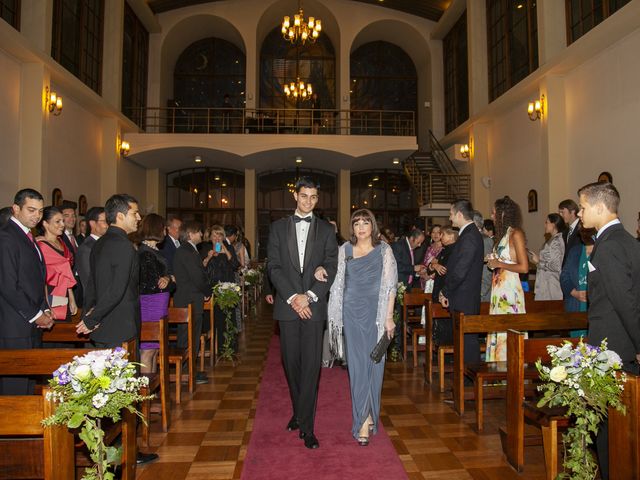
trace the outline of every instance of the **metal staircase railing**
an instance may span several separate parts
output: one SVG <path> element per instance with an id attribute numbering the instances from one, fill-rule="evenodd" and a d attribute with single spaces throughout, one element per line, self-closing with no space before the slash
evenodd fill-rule
<path id="1" fill-rule="evenodd" d="M 448 204 L 454 200 L 461 198 L 470 199 L 471 191 L 471 182 L 470 175 L 458 173 L 457 169 L 431 131 L 429 131 L 431 151 L 427 153 L 416 151 L 403 162 L 403 169 L 417 196 L 420 205 Z"/>

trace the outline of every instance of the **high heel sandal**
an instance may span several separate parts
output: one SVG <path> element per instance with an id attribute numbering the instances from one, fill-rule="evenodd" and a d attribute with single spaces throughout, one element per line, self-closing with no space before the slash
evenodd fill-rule
<path id="1" fill-rule="evenodd" d="M 359 436 L 357 440 L 359 446 L 368 446 L 369 444 L 369 437 L 367 436 Z"/>
<path id="2" fill-rule="evenodd" d="M 360 446 L 368 446 L 369 442 L 369 433 L 371 428 L 371 424 L 368 419 L 367 419 L 361 428 L 358 436 L 357 441 Z M 366 433 L 366 435 L 362 434 L 363 429 Z"/>

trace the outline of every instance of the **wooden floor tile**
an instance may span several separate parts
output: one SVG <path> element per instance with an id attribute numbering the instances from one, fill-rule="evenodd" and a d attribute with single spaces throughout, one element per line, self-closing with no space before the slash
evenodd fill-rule
<path id="1" fill-rule="evenodd" d="M 173 404 L 172 423 L 169 434 L 162 432 L 158 414 L 151 418 L 150 447 L 142 451 L 156 451 L 160 456 L 160 461 L 138 468 L 137 480 L 239 480 L 252 430 L 263 368 L 274 326 L 267 309 L 262 307 L 260 319 L 247 318 L 239 343 L 239 362 L 219 364 L 206 371 L 210 383 L 198 386 L 191 396 L 184 386 L 181 406 Z M 410 480 L 507 480 L 512 479 L 541 480 L 545 477 L 542 447 L 528 447 L 525 451 L 525 470 L 519 475 L 505 462 L 497 429 L 504 424 L 504 401 L 485 401 L 485 431 L 479 435 L 475 430 L 475 415 L 473 402 L 466 402 L 466 414 L 461 418 L 454 412 L 451 404 L 442 400 L 452 397 L 450 392 L 441 395 L 436 385 L 424 385 L 422 366 L 414 369 L 410 362 L 386 363 L 380 420 L 390 438 Z M 446 379 L 448 387 L 452 379 L 449 374 Z M 423 361 L 423 352 L 419 357 L 419 364 Z"/>

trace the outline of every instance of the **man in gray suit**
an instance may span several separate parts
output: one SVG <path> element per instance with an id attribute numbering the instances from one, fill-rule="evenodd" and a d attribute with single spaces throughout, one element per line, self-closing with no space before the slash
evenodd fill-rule
<path id="1" fill-rule="evenodd" d="M 108 226 L 106 219 L 105 212 L 103 207 L 92 207 L 87 213 L 85 217 L 87 221 L 87 227 L 88 231 L 85 239 L 78 249 L 76 260 L 76 268 L 84 291 L 87 291 L 90 275 L 90 254 L 93 247 L 97 240 L 106 233 Z"/>

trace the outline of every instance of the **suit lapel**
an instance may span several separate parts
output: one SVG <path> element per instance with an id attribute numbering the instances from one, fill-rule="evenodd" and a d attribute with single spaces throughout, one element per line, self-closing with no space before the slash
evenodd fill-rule
<path id="1" fill-rule="evenodd" d="M 312 221 L 309 230 L 308 234 L 305 248 L 304 263 L 304 269 L 306 270 L 310 260 L 316 240 L 318 227 L 318 221 L 315 216 L 312 216 Z"/>
<path id="2" fill-rule="evenodd" d="M 607 228 L 596 240 L 594 244 L 594 247 L 589 259 L 592 263 L 594 260 L 598 245 L 602 242 L 605 241 L 608 236 L 616 230 L 624 228 L 621 224 L 616 224 Z"/>
<path id="3" fill-rule="evenodd" d="M 287 222 L 287 237 L 288 249 L 291 261 L 297 272 L 300 272 L 300 267 L 298 251 L 297 238 L 295 224 L 293 220 L 293 216 L 290 216 Z"/>

